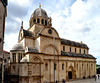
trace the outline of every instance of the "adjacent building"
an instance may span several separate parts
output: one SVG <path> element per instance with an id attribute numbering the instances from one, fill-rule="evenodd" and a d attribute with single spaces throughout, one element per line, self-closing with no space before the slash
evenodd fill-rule
<path id="1" fill-rule="evenodd" d="M 14 45 L 10 52 L 11 53 L 10 57 L 11 61 L 11 71 L 10 73 L 11 77 L 11 81 L 14 83 L 14 82 L 18 83 L 39 83 L 50 82 L 48 83 L 54 82 L 54 74 L 55 76 L 55 80 L 60 81 L 62 81 L 62 79 L 66 80 L 66 81 L 74 79 L 79 79 L 93 77 L 95 74 L 96 76 L 96 59 L 93 55 L 89 54 L 89 47 L 85 44 L 82 42 L 77 42 L 66 39 L 60 38 L 58 33 L 54 27 L 52 27 L 52 18 L 48 16 L 45 10 L 41 8 L 41 5 L 38 6 L 40 7 L 36 9 L 32 14 L 29 21 L 29 27 L 26 31 L 23 26 L 23 21 L 20 30 L 18 39 L 18 43 Z M 55 70 L 55 75 L 54 73 Z"/>
<path id="2" fill-rule="evenodd" d="M 4 50 L 3 52 L 4 58 L 4 71 L 7 72 L 8 72 L 8 68 L 10 67 L 10 52 Z"/>
<path id="3" fill-rule="evenodd" d="M 7 4 L 7 0 L 0 0 L 0 83 L 2 79 L 3 81 L 3 65 L 2 67 L 3 61 L 3 47 L 4 39 L 5 25 L 5 19 L 7 15 L 7 11 L 6 8 Z M 2 70 L 2 71 L 1 72 L 1 70 Z"/>
<path id="4" fill-rule="evenodd" d="M 1 66 L 3 55 L 3 48 L 4 38 L 5 24 L 5 19 L 7 15 L 6 7 L 7 5 L 7 0 L 0 0 L 0 68 Z"/>

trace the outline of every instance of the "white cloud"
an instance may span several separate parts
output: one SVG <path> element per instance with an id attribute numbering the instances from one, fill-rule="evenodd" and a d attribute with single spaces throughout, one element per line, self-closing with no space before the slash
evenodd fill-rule
<path id="1" fill-rule="evenodd" d="M 48 16 L 51 16 L 52 18 L 52 23 L 54 28 L 57 29 L 58 32 L 61 38 L 64 38 L 79 42 L 82 41 L 88 45 L 90 49 L 90 54 L 92 54 L 97 57 L 99 56 L 100 52 L 100 47 L 99 49 L 100 43 L 99 44 L 100 38 L 99 39 L 100 34 L 100 29 L 99 31 L 100 23 L 100 0 L 84 0 L 86 1 L 78 0 L 63 0 L 57 1 L 59 0 L 54 0 L 53 2 L 51 1 L 47 2 L 45 1 L 42 3 L 41 3 L 44 10 L 46 10 L 48 14 Z M 22 18 L 16 17 L 12 17 L 15 18 L 15 22 L 16 20 L 19 24 L 20 23 L 22 19 L 24 22 L 24 27 L 26 30 L 29 26 L 29 23 L 30 15 L 33 13 L 34 9 L 38 8 L 38 5 L 36 4 L 40 3 L 36 1 L 32 2 L 32 0 L 16 0 L 16 3 L 15 0 L 9 0 L 9 6 L 11 2 L 12 3 L 20 5 L 21 6 L 19 7 L 24 7 L 28 9 L 26 16 L 23 12 L 26 12 L 26 11 L 23 11 L 22 14 L 21 13 L 20 17 L 25 16 Z M 17 39 L 14 39 L 15 37 L 18 38 L 18 33 L 15 34 L 5 35 L 5 41 L 7 41 L 5 47 L 5 48 L 9 49 L 16 43 Z M 9 40 L 9 37 L 13 39 Z M 12 24 L 13 26 L 16 24 Z M 19 26 L 21 25 L 17 25 L 15 26 Z M 99 61 L 98 58 L 97 61 Z M 21 8 L 23 9 L 25 8 Z"/>
<path id="2" fill-rule="evenodd" d="M 9 36 L 5 35 L 5 40 L 4 49 L 7 49 L 5 50 L 10 51 L 14 45 L 18 42 L 18 33 L 14 33 L 16 34 L 9 34 Z"/>
<path id="3" fill-rule="evenodd" d="M 17 1 L 13 0 L 8 0 L 9 2 L 8 1 L 9 5 L 11 3 L 15 3 L 21 6 L 27 7 L 30 6 L 30 5 L 32 1 L 33 0 L 15 0 Z"/>
<path id="4" fill-rule="evenodd" d="M 53 19 L 53 24 L 54 22 L 53 26 L 56 28 L 60 35 L 60 37 L 64 37 L 64 38 L 80 42 L 80 41 L 84 41 L 82 42 L 85 43 L 89 46 L 90 50 L 90 52 L 88 52 L 96 57 L 99 57 L 100 51 L 100 47 L 99 49 L 100 43 L 98 43 L 100 40 L 99 35 L 100 37 L 100 14 L 99 16 L 100 10 L 99 12 L 100 8 L 100 1 L 98 0 L 87 0 L 87 2 L 83 2 L 82 0 L 78 0 L 70 7 L 72 8 L 68 8 L 68 7 L 63 10 L 62 10 L 58 12 L 53 12 L 53 14 L 51 14 L 51 16 Z M 97 59 L 97 62 L 99 62 L 99 59 Z"/>

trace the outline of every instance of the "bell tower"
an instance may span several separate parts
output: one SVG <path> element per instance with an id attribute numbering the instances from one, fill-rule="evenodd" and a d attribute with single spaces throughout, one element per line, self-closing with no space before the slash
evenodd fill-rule
<path id="1" fill-rule="evenodd" d="M 3 53 L 3 48 L 4 38 L 5 24 L 5 18 L 7 15 L 6 7 L 7 5 L 7 0 L 0 0 L 0 59 L 3 58 L 2 51 Z"/>

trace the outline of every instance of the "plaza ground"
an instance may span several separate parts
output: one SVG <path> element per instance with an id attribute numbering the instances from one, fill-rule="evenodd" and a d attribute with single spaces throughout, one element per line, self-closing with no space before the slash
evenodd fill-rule
<path id="1" fill-rule="evenodd" d="M 98 77 L 95 82 L 95 78 L 85 79 L 79 80 L 69 81 L 65 83 L 100 83 L 100 76 L 98 80 Z"/>

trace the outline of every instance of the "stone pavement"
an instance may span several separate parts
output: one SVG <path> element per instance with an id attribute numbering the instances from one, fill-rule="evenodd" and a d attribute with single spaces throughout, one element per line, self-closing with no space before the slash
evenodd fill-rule
<path id="1" fill-rule="evenodd" d="M 87 79 L 77 80 L 66 82 L 67 83 L 100 83 L 100 76 L 99 79 L 97 77 L 96 82 L 94 78 Z"/>

